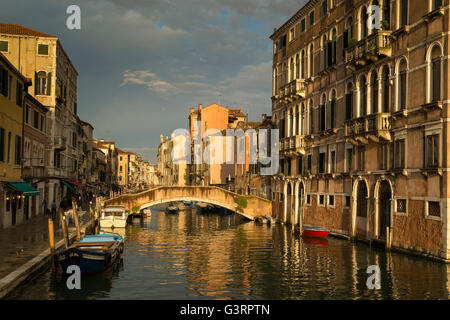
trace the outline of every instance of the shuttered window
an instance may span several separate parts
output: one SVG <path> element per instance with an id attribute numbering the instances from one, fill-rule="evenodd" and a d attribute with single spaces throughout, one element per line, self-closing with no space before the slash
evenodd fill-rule
<path id="1" fill-rule="evenodd" d="M 38 44 L 38 54 L 41 55 L 48 55 L 48 45 L 42 44 Z"/>
<path id="2" fill-rule="evenodd" d="M 16 104 L 20 107 L 22 107 L 23 101 L 23 84 L 18 81 L 17 80 L 16 93 Z"/>
<path id="3" fill-rule="evenodd" d="M 8 41 L 0 41 L 0 52 L 8 52 L 9 48 Z"/>
<path id="4" fill-rule="evenodd" d="M 401 0 L 400 17 L 400 27 L 406 26 L 408 23 L 408 1 L 410 0 Z"/>
<path id="5" fill-rule="evenodd" d="M 345 119 L 348 120 L 352 119 L 353 111 L 353 94 L 351 93 L 347 93 L 345 96 Z"/>
<path id="6" fill-rule="evenodd" d="M 432 99 L 433 103 L 441 100 L 441 58 L 439 57 L 435 58 L 432 62 L 432 88 L 433 92 Z"/>
<path id="7" fill-rule="evenodd" d="M 8 95 L 8 71 L 5 69 L 1 67 L 0 68 L 0 90 L 3 96 L 4 95 L 6 98 Z"/>
<path id="8" fill-rule="evenodd" d="M 3 162 L 5 161 L 5 153 L 4 155 L 5 147 L 5 132 L 4 128 L 0 128 L 0 161 Z"/>
<path id="9" fill-rule="evenodd" d="M 430 135 L 426 137 L 426 148 L 425 153 L 427 158 L 426 159 L 426 167 L 429 168 L 434 168 L 438 167 L 439 163 L 439 135 Z"/>
<path id="10" fill-rule="evenodd" d="M 15 163 L 16 165 L 20 165 L 21 161 L 21 148 L 22 150 L 21 141 L 21 137 L 16 135 L 15 144 Z"/>

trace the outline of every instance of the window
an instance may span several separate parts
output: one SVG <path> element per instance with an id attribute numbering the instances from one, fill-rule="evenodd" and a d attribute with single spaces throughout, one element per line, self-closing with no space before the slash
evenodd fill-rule
<path id="1" fill-rule="evenodd" d="M 314 49 L 312 44 L 311 43 L 309 56 L 310 62 L 309 60 L 310 64 L 310 68 L 309 72 L 310 72 L 309 76 L 312 77 L 314 76 L 314 51 L 313 51 Z"/>
<path id="2" fill-rule="evenodd" d="M 400 28 L 406 26 L 408 23 L 408 4 L 409 0 L 400 0 Z"/>
<path id="3" fill-rule="evenodd" d="M 22 147 L 21 140 L 21 136 L 17 136 L 16 134 L 15 145 L 15 163 L 16 165 L 20 165 L 21 163 L 21 145 Z"/>
<path id="4" fill-rule="evenodd" d="M 9 79 L 7 70 L 1 67 L 0 68 L 0 91 L 3 96 L 8 97 L 8 79 Z"/>
<path id="5" fill-rule="evenodd" d="M 403 59 L 400 64 L 399 73 L 400 73 L 399 78 L 399 106 L 400 110 L 402 110 L 406 109 L 407 93 L 407 64 L 405 59 Z"/>
<path id="6" fill-rule="evenodd" d="M 346 172 L 351 172 L 353 169 L 353 148 L 347 148 L 346 151 Z"/>
<path id="7" fill-rule="evenodd" d="M 8 97 L 10 101 L 13 101 L 13 78 L 10 74 L 9 79 L 9 84 Z"/>
<path id="8" fill-rule="evenodd" d="M 11 145 L 12 133 L 10 132 L 8 132 L 8 141 L 7 158 L 7 163 L 10 164 L 11 162 Z"/>
<path id="9" fill-rule="evenodd" d="M 293 27 L 290 31 L 290 35 L 289 40 L 292 41 L 295 39 L 295 30 Z"/>
<path id="10" fill-rule="evenodd" d="M 40 126 L 40 130 L 43 132 L 45 132 L 45 119 L 43 115 L 40 116 L 41 121 L 39 122 L 41 122 Z"/>
<path id="11" fill-rule="evenodd" d="M 312 156 L 310 153 L 307 157 L 307 169 L 310 173 L 312 169 Z"/>
<path id="12" fill-rule="evenodd" d="M 345 196 L 345 202 L 344 207 L 346 208 L 350 208 L 351 204 L 351 197 L 349 196 Z"/>
<path id="13" fill-rule="evenodd" d="M 306 27 L 306 22 L 305 18 L 303 18 L 300 23 L 300 32 L 303 33 L 305 31 Z"/>
<path id="14" fill-rule="evenodd" d="M 306 197 L 306 205 L 311 205 L 311 196 L 309 193 Z"/>
<path id="15" fill-rule="evenodd" d="M 300 77 L 300 61 L 298 53 L 296 56 L 296 79 L 299 79 Z"/>
<path id="16" fill-rule="evenodd" d="M 405 199 L 397 199 L 396 204 L 396 212 L 402 214 L 406 214 L 407 212 L 407 200 Z"/>
<path id="17" fill-rule="evenodd" d="M 313 134 L 314 130 L 314 110 L 312 106 L 312 101 L 310 101 L 310 105 L 309 118 L 309 133 L 312 134 Z"/>
<path id="18" fill-rule="evenodd" d="M 8 52 L 8 51 L 9 47 L 8 49 L 9 44 L 8 41 L 0 41 L 0 52 Z"/>
<path id="19" fill-rule="evenodd" d="M 331 101 L 328 103 L 327 118 L 327 129 L 332 129 L 336 127 L 336 93 L 333 89 Z"/>
<path id="20" fill-rule="evenodd" d="M 400 140 L 396 140 L 394 146 L 394 163 L 395 169 L 401 169 L 405 168 L 405 141 L 406 140 L 402 139 Z"/>
<path id="21" fill-rule="evenodd" d="M 331 150 L 330 157 L 330 173 L 335 173 L 336 157 L 336 152 L 334 149 L 332 152 Z"/>
<path id="22" fill-rule="evenodd" d="M 334 202 L 335 198 L 334 195 L 329 195 L 328 198 L 328 206 L 333 207 L 335 206 L 335 200 Z"/>
<path id="23" fill-rule="evenodd" d="M 367 113 L 367 84 L 366 77 L 364 76 L 362 76 L 360 80 L 360 116 L 365 116 Z"/>
<path id="24" fill-rule="evenodd" d="M 0 161 L 3 162 L 4 162 L 5 158 L 4 160 L 5 143 L 5 130 L 4 128 L 0 128 Z"/>
<path id="25" fill-rule="evenodd" d="M 319 173 L 323 174 L 324 173 L 325 173 L 326 158 L 326 154 L 324 153 L 320 153 L 319 156 Z"/>
<path id="26" fill-rule="evenodd" d="M 320 131 L 324 131 L 326 128 L 326 105 L 324 104 L 322 104 L 319 109 L 319 127 Z"/>
<path id="27" fill-rule="evenodd" d="M 72 135 L 72 146 L 75 147 L 77 146 L 77 136 L 75 132 L 73 132 Z"/>
<path id="28" fill-rule="evenodd" d="M 371 94 L 372 114 L 374 114 L 378 113 L 378 76 L 376 72 L 373 72 L 371 78 Z"/>
<path id="29" fill-rule="evenodd" d="M 300 156 L 298 159 L 298 161 L 297 174 L 300 175 L 303 173 L 303 157 Z"/>
<path id="30" fill-rule="evenodd" d="M 38 44 L 38 55 L 48 55 L 48 45 L 42 44 Z"/>
<path id="31" fill-rule="evenodd" d="M 426 167 L 429 168 L 435 168 L 439 166 L 439 135 L 435 134 L 436 135 L 430 135 L 426 136 L 426 144 L 425 148 L 426 148 L 425 152 L 426 156 Z"/>
<path id="32" fill-rule="evenodd" d="M 440 202 L 436 201 L 428 201 L 427 209 L 427 215 L 433 217 L 439 217 L 441 216 L 440 209 Z"/>
<path id="33" fill-rule="evenodd" d="M 382 112 L 387 113 L 391 112 L 390 111 L 390 84 L 389 73 L 389 69 L 386 65 L 383 69 L 382 76 Z"/>
<path id="34" fill-rule="evenodd" d="M 73 172 L 77 171 L 77 160 L 73 160 Z"/>
<path id="35" fill-rule="evenodd" d="M 47 74 L 47 73 L 43 71 L 40 71 L 35 73 L 35 94 L 38 95 L 50 95 L 51 87 L 51 78 L 52 74 L 51 72 Z"/>
<path id="36" fill-rule="evenodd" d="M 325 196 L 323 195 L 319 195 L 319 206 L 325 206 Z"/>
<path id="37" fill-rule="evenodd" d="M 27 104 L 25 107 L 25 115 L 24 120 L 26 124 L 27 124 L 31 123 L 29 121 L 30 110 L 30 106 Z"/>
<path id="38" fill-rule="evenodd" d="M 358 171 L 363 171 L 365 168 L 365 147 L 363 146 L 359 146 L 357 152 L 357 167 Z"/>
<path id="39" fill-rule="evenodd" d="M 360 40 L 366 38 L 368 34 L 368 28 L 367 24 L 368 18 L 367 9 L 365 6 L 361 8 L 361 14 L 360 27 L 361 29 Z"/>
<path id="40" fill-rule="evenodd" d="M 441 7 L 442 5 L 442 0 L 433 0 L 433 5 L 432 10 L 435 10 Z M 0 44 L 1 46 L 1 42 Z M 1 52 L 1 48 L 0 50 Z"/>
<path id="41" fill-rule="evenodd" d="M 352 85 L 350 82 L 347 87 L 347 93 L 346 93 L 344 98 L 345 102 L 345 119 L 346 121 L 352 119 L 353 115 L 353 90 Z"/>
<path id="42" fill-rule="evenodd" d="M 310 12 L 309 17 L 309 25 L 312 26 L 314 25 L 314 10 Z"/>
<path id="43" fill-rule="evenodd" d="M 39 115 L 37 111 L 35 109 L 34 114 L 33 120 L 34 120 L 33 124 L 34 128 L 39 129 Z"/>
<path id="44" fill-rule="evenodd" d="M 387 170 L 388 168 L 388 153 L 389 145 L 387 144 L 382 144 L 378 146 L 378 159 L 379 169 L 382 170 Z"/>
<path id="45" fill-rule="evenodd" d="M 322 7 L 321 14 L 322 12 L 322 17 L 326 16 L 327 12 L 327 0 L 324 0 L 322 3 Z"/>
<path id="46" fill-rule="evenodd" d="M 437 102 L 441 100 L 441 52 L 440 47 L 436 45 L 433 49 L 431 55 L 431 82 L 432 98 L 432 102 Z"/>
<path id="47" fill-rule="evenodd" d="M 16 91 L 16 104 L 20 107 L 22 107 L 23 101 L 23 84 L 18 81 L 17 80 Z"/>

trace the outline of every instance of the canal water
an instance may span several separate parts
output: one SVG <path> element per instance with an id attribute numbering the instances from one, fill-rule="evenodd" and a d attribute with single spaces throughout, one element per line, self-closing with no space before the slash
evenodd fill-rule
<path id="1" fill-rule="evenodd" d="M 46 272 L 14 292 L 10 299 L 232 299 L 448 299 L 450 290 L 449 277 L 450 268 L 445 264 L 399 253 L 387 253 L 382 249 L 330 237 L 326 240 L 302 239 L 292 233 L 289 228 L 279 225 L 272 226 L 240 221 L 239 216 L 218 214 L 202 215 L 188 211 L 168 216 L 164 212 L 154 211 L 150 218 L 134 222 L 121 232 L 125 237 L 125 248 L 123 260 L 105 273 L 83 277 L 81 290 L 68 290 L 62 277 L 53 277 L 50 272 Z M 381 290 L 368 290 L 367 284 L 367 267 L 376 264 L 381 269 Z"/>

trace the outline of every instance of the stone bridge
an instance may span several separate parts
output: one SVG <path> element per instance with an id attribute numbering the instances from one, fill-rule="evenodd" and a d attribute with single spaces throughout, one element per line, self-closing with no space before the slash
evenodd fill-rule
<path id="1" fill-rule="evenodd" d="M 235 212 L 251 220 L 259 216 L 272 215 L 272 202 L 265 199 L 250 195 L 240 195 L 218 187 L 208 186 L 163 186 L 147 190 L 140 193 L 132 194 L 123 194 L 118 197 L 107 200 L 104 203 L 105 206 L 112 205 L 124 205 L 129 211 L 135 206 L 139 206 L 143 209 L 149 207 L 159 204 L 175 201 L 195 201 L 202 202 L 222 207 Z"/>

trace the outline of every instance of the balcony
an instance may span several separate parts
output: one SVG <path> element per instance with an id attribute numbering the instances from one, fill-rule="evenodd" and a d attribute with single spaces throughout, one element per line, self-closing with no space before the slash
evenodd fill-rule
<path id="1" fill-rule="evenodd" d="M 283 139 L 280 142 L 280 152 L 286 156 L 290 157 L 301 156 L 305 155 L 305 141 L 304 136 L 300 135 L 296 135 L 298 136 L 295 136 Z"/>
<path id="2" fill-rule="evenodd" d="M 65 150 L 66 148 L 66 138 L 63 136 L 55 136 L 53 140 L 53 144 L 54 149 L 61 150 Z"/>
<path id="3" fill-rule="evenodd" d="M 300 98 L 304 98 L 306 93 L 306 85 L 304 80 L 300 79 L 296 79 L 281 87 L 279 91 L 279 95 L 277 97 L 284 102 L 292 102 Z"/>
<path id="4" fill-rule="evenodd" d="M 355 145 L 365 145 L 371 142 L 379 143 L 381 141 L 386 141 L 390 142 L 392 139 L 390 131 L 391 127 L 391 115 L 388 113 L 377 113 L 379 114 L 374 114 L 355 119 L 350 120 L 345 122 L 345 136 L 347 141 Z"/>
<path id="5" fill-rule="evenodd" d="M 354 71 L 359 67 L 363 67 L 371 63 L 373 63 L 384 57 L 391 57 L 392 53 L 391 38 L 392 31 L 388 30 L 379 30 L 364 39 L 352 45 L 345 49 L 345 61 L 347 68 L 348 68 Z"/>

